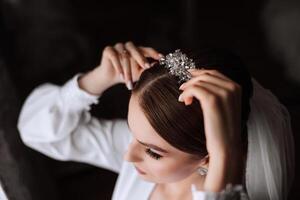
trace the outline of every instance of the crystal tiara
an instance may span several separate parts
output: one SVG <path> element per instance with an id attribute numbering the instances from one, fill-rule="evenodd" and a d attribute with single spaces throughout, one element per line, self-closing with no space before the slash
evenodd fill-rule
<path id="1" fill-rule="evenodd" d="M 185 82 L 192 78 L 192 76 L 188 69 L 195 69 L 195 64 L 192 59 L 189 58 L 185 55 L 187 54 L 183 54 L 180 49 L 176 49 L 174 53 L 170 53 L 164 57 L 160 58 L 159 63 L 161 65 L 162 65 L 168 69 L 169 69 L 169 73 L 178 77 L 179 79 L 179 84 L 181 84 L 183 82 Z"/>

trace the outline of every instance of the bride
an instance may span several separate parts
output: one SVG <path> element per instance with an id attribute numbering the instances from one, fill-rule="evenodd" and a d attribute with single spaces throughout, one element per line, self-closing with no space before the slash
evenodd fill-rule
<path id="1" fill-rule="evenodd" d="M 46 83 L 36 88 L 25 101 L 19 117 L 18 126 L 23 142 L 30 147 L 55 159 L 62 160 L 70 160 L 84 162 L 119 173 L 112 199 L 118 200 L 127 199 L 133 200 L 188 199 L 198 200 L 211 199 L 230 199 L 276 200 L 287 199 L 294 173 L 294 144 L 288 111 L 269 90 L 262 87 L 248 72 L 238 58 L 224 51 L 218 50 L 202 51 L 191 59 L 179 50 L 164 56 L 150 47 L 135 46 L 131 41 L 106 47 L 103 51 L 100 65 L 86 73 L 79 73 L 62 86 Z M 118 119 L 111 120 L 97 119 L 91 116 L 89 111 L 92 104 L 96 104 L 104 91 L 118 83 L 125 83 L 131 93 L 128 109 L 128 120 Z"/>

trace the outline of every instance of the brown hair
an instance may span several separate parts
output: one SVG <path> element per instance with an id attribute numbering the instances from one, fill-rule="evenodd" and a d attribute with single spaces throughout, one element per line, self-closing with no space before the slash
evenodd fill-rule
<path id="1" fill-rule="evenodd" d="M 202 159 L 207 153 L 204 129 L 203 116 L 199 101 L 194 99 L 191 105 L 185 107 L 184 103 L 178 101 L 178 98 L 181 93 L 179 89 L 178 77 L 171 75 L 165 67 L 157 63 L 152 67 L 142 72 L 139 80 L 135 83 L 131 94 L 138 96 L 139 104 L 149 122 L 156 132 L 171 145 L 180 150 L 195 155 Z M 253 88 L 250 75 L 238 57 L 227 51 L 219 49 L 213 49 L 199 52 L 193 58 L 197 68 L 215 69 L 222 73 L 237 83 L 242 87 L 242 136 L 246 147 L 247 140 L 247 128 L 246 124 L 250 110 L 249 100 L 252 95 Z"/>

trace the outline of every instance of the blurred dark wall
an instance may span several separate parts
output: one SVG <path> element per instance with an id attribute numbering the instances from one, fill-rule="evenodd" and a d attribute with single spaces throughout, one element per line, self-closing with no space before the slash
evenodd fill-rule
<path id="1" fill-rule="evenodd" d="M 270 50 L 275 60 L 284 64 L 286 68 L 286 75 L 298 84 L 300 84 L 300 44 L 299 38 L 300 32 L 300 28 L 299 24 L 300 20 L 300 1 L 294 0 L 289 0 L 283 1 L 273 0 L 269 1 L 264 10 L 263 17 L 264 30 L 265 30 L 267 37 L 268 45 L 271 47 Z"/>

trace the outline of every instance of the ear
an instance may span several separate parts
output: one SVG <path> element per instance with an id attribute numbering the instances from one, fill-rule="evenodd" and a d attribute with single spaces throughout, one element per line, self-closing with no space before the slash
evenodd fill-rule
<path id="1" fill-rule="evenodd" d="M 206 155 L 205 157 L 201 159 L 200 164 L 199 166 L 203 167 L 208 168 L 209 162 L 209 155 Z"/>

